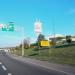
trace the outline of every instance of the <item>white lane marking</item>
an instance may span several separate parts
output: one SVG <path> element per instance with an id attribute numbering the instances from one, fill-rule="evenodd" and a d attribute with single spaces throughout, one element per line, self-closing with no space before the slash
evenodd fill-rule
<path id="1" fill-rule="evenodd" d="M 13 75 L 10 73 L 8 73 L 8 75 Z"/>
<path id="2" fill-rule="evenodd" d="M 3 62 L 0 62 L 0 66 L 2 63 Z"/>
<path id="3" fill-rule="evenodd" d="M 3 64 L 2 66 L 3 70 L 7 70 L 5 66 Z"/>

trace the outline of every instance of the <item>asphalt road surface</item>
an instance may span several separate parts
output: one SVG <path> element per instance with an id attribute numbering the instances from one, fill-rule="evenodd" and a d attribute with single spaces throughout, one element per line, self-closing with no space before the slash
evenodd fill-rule
<path id="1" fill-rule="evenodd" d="M 0 75 L 69 75 L 61 72 L 59 72 L 52 70 L 46 69 L 39 66 L 31 65 L 33 64 L 24 63 L 15 59 L 14 59 L 9 56 L 4 52 L 0 52 Z"/>

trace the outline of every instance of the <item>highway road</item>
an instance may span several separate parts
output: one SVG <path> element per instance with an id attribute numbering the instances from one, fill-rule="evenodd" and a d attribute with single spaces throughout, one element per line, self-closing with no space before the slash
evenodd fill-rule
<path id="1" fill-rule="evenodd" d="M 4 67 L 6 67 L 4 65 L 0 64 L 0 75 L 8 75 L 8 71 L 5 71 Z"/>
<path id="2" fill-rule="evenodd" d="M 69 75 L 61 72 L 59 72 L 52 70 L 46 69 L 42 67 L 33 65 L 26 62 L 27 63 L 24 63 L 15 59 L 12 58 L 5 53 L 4 52 L 0 52 L 0 75 Z"/>

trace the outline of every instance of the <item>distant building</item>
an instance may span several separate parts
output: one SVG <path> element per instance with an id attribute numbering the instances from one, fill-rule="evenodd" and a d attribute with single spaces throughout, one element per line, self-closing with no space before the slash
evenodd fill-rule
<path id="1" fill-rule="evenodd" d="M 48 40 L 56 43 L 56 45 L 60 45 L 66 43 L 67 43 L 66 40 L 66 36 L 59 34 L 55 34 L 57 35 L 51 35 L 47 37 Z M 71 39 L 72 43 L 75 43 L 75 37 L 73 36 L 71 36 Z"/>

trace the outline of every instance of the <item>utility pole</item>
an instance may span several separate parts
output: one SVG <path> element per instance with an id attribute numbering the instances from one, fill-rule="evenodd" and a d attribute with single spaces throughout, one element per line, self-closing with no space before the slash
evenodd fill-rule
<path id="1" fill-rule="evenodd" d="M 24 56 L 24 28 L 22 26 L 22 56 Z"/>
<path id="2" fill-rule="evenodd" d="M 53 42 L 54 47 L 56 43 L 55 31 L 55 26 L 54 19 L 52 19 L 52 26 L 53 36 L 53 41 L 52 39 Z"/>

